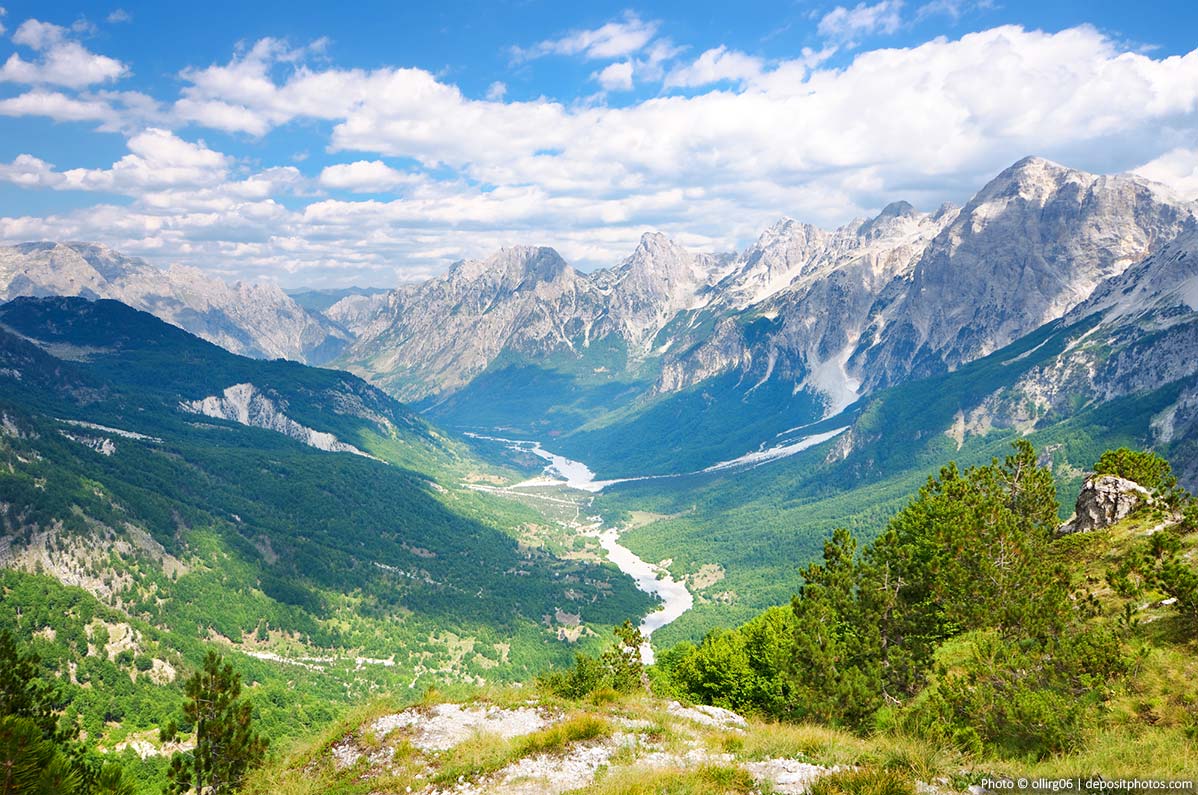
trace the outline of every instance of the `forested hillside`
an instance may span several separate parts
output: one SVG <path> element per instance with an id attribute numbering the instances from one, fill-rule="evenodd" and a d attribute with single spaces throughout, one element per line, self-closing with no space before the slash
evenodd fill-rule
<path id="1" fill-rule="evenodd" d="M 253 689 L 255 712 L 275 739 L 306 734 L 335 717 L 344 706 L 375 692 L 445 681 L 523 680 L 581 646 L 595 645 L 606 628 L 647 610 L 648 599 L 614 568 L 589 559 L 566 559 L 520 540 L 545 523 L 538 511 L 470 489 L 471 483 L 505 476 L 374 388 L 345 373 L 243 359 L 115 302 L 43 298 L 13 302 L 0 309 L 0 486 L 3 526 L 0 623 L 41 657 L 45 672 L 63 681 L 65 720 L 78 720 L 90 741 L 111 752 L 142 753 L 150 769 L 163 764 L 157 730 L 177 708 L 182 678 L 212 646 L 231 652 Z"/>

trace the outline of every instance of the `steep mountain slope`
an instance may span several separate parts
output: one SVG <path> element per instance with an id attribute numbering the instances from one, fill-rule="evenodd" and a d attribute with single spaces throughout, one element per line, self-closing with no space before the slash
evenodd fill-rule
<path id="1" fill-rule="evenodd" d="M 385 394 L 347 373 L 239 357 L 118 302 L 75 298 L 22 299 L 0 306 L 0 578 L 4 594 L 0 622 L 29 633 L 95 635 L 93 616 L 137 647 L 126 661 L 117 645 L 104 661 L 88 650 L 105 644 L 51 645 L 65 682 L 88 670 L 119 683 L 120 705 L 152 701 L 150 690 L 175 678 L 139 677 L 133 656 L 148 656 L 143 673 L 194 664 L 208 642 L 262 662 L 255 674 L 279 700 L 269 717 L 286 734 L 370 690 L 432 680 L 521 679 L 608 631 L 607 627 L 647 610 L 648 601 L 620 572 L 591 558 L 569 560 L 517 540 L 544 521 L 538 512 L 469 488 L 471 481 L 503 482 L 505 473 L 491 469 Z M 89 731 L 114 742 L 161 719 L 157 706 L 146 705 L 129 725 L 105 716 L 106 703 L 89 700 Z M 44 606 L 58 600 L 77 605 L 65 615 L 47 614 Z M 306 682 L 303 695 L 288 699 L 286 685 L 298 676 Z M 21 616 L 43 616 L 45 627 L 18 623 Z"/>
<path id="2" fill-rule="evenodd" d="M 136 258 L 127 257 L 101 246 L 79 243 L 29 243 L 0 249 L 0 302 L 20 296 L 64 295 L 113 299 L 155 315 L 235 353 L 262 358 L 281 358 L 318 363 L 332 359 L 349 341 L 348 333 L 319 314 L 307 311 L 275 285 L 238 283 L 230 286 L 195 269 L 175 266 L 163 270 Z"/>
<path id="3" fill-rule="evenodd" d="M 585 341 L 590 327 L 604 311 L 596 289 L 550 248 L 518 247 L 503 249 L 488 259 L 457 262 L 446 274 L 415 287 L 397 289 L 375 303 L 375 311 L 367 322 L 357 321 L 360 338 L 341 360 L 404 400 L 462 387 L 482 372 L 504 351 L 542 359 L 561 353 L 577 354 L 576 341 Z M 330 312 L 339 317 L 337 305 Z"/>
<path id="4" fill-rule="evenodd" d="M 1074 170 L 1037 158 L 1027 158 L 1013 165 L 985 186 L 922 254 L 902 298 L 880 316 L 850 363 L 869 389 L 955 367 L 999 348 L 1079 305 L 1104 280 L 1117 275 L 1173 239 L 1194 216 L 1194 206 L 1153 183 L 1134 176 L 1099 176 Z"/>
<path id="5" fill-rule="evenodd" d="M 1195 441 L 1198 417 L 1198 387 L 1191 383 L 1198 368 L 1198 226 L 1192 222 L 1184 233 L 1144 261 L 1102 284 L 1092 295 L 1063 318 L 1061 324 L 1072 331 L 1070 343 L 1062 352 L 1040 364 L 1006 389 L 998 391 L 962 419 L 966 427 L 998 424 L 1019 429 L 1069 417 L 1076 412 L 1124 397 L 1148 393 L 1171 384 L 1186 383 L 1173 402 L 1152 419 L 1150 443 L 1161 449 L 1172 449 L 1183 478 L 1192 483 L 1198 475 Z"/>
<path id="6" fill-rule="evenodd" d="M 769 229 L 737 261 L 737 268 L 716 287 L 725 316 L 710 339 L 699 339 L 664 363 L 659 389 L 670 392 L 734 368 L 753 385 L 775 377 L 794 388 L 819 393 L 831 414 L 855 400 L 859 379 L 846 373 L 847 360 L 879 306 L 885 306 L 898 281 L 907 276 L 928 244 L 956 216 L 956 209 L 947 205 L 934 214 L 919 213 L 907 202 L 890 204 L 876 217 L 867 221 L 855 221 L 830 233 L 786 218 Z M 764 334 L 737 333 L 734 310 L 746 310 L 749 317 L 765 317 L 772 322 Z"/>
<path id="7" fill-rule="evenodd" d="M 607 333 L 617 334 L 626 343 L 633 359 L 643 358 L 653 353 L 652 345 L 659 332 L 680 312 L 696 310 L 708 304 L 719 295 L 717 284 L 732 268 L 732 257 L 691 253 L 661 233 L 645 233 L 633 253 L 616 267 L 591 274 L 591 280 L 604 295 L 606 312 L 605 323 L 591 333 L 591 338 L 599 339 Z"/>

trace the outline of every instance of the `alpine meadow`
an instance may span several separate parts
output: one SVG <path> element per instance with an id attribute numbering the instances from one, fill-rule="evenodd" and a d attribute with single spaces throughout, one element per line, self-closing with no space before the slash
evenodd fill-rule
<path id="1" fill-rule="evenodd" d="M 989 793 L 1192 793 L 1198 784 L 1198 31 L 1198 9 L 1179 0 L 1143 4 L 966 0 L 559 3 L 154 4 L 53 1 L 0 6 L 0 612 L 0 795 L 985 795 Z"/>

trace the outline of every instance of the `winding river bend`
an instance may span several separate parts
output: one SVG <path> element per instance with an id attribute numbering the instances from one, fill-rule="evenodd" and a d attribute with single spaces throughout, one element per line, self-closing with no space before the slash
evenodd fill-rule
<path id="1" fill-rule="evenodd" d="M 642 559 L 619 541 L 620 533 L 617 528 L 604 526 L 602 518 L 598 516 L 598 522 L 588 527 L 578 527 L 580 531 L 598 538 L 609 559 L 620 571 L 633 579 L 637 588 L 660 599 L 661 605 L 643 617 L 639 628 L 647 640 L 641 648 L 642 659 L 648 665 L 655 660 L 650 640 L 653 633 L 676 620 L 693 607 L 695 599 L 683 582 L 675 580 L 666 569 Z M 561 487 L 596 493 L 611 485 L 625 482 L 674 478 L 677 474 L 655 475 L 608 480 L 596 480 L 594 472 L 585 464 L 548 451 L 537 441 L 511 439 L 468 433 L 470 437 L 501 443 L 514 450 L 531 453 L 547 461 L 542 475 L 504 488 L 478 487 L 488 491 L 511 492 L 542 487 Z M 705 468 L 701 473 L 753 467 L 789 456 L 839 435 L 848 427 L 787 440 Z"/>
<path id="2" fill-rule="evenodd" d="M 694 599 L 684 582 L 676 581 L 666 569 L 642 559 L 619 541 L 620 531 L 604 524 L 600 516 L 593 525 L 577 528 L 583 533 L 596 537 L 612 563 L 623 573 L 632 578 L 638 589 L 658 598 L 662 605 L 644 616 L 640 624 L 640 630 L 646 639 L 640 650 L 644 664 L 652 664 L 655 658 L 650 639 L 655 631 L 673 622 L 693 607 Z M 543 476 L 527 480 L 504 489 L 486 489 L 490 491 L 516 491 L 541 487 L 563 487 L 594 493 L 616 481 L 596 481 L 594 474 L 585 464 L 547 451 L 538 442 L 469 434 L 476 438 L 503 443 L 512 449 L 531 453 L 547 461 Z"/>

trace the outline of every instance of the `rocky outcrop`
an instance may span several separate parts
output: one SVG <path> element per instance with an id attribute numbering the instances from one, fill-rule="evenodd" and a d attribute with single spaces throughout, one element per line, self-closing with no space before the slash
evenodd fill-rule
<path id="1" fill-rule="evenodd" d="M 1059 534 L 1093 531 L 1115 524 L 1128 516 L 1138 508 L 1151 502 L 1152 496 L 1149 491 L 1133 481 L 1114 475 L 1093 475 L 1086 480 L 1076 502 L 1075 515 L 1058 529 Z"/>
<path id="2" fill-rule="evenodd" d="M 299 423 L 286 415 L 279 404 L 251 383 L 232 385 L 225 389 L 222 395 L 213 395 L 199 400 L 181 401 L 178 407 L 184 412 L 236 422 L 243 425 L 274 431 L 312 447 L 329 452 L 346 452 L 365 457 L 373 457 L 354 446 L 338 440 L 333 434 L 313 429 Z"/>

